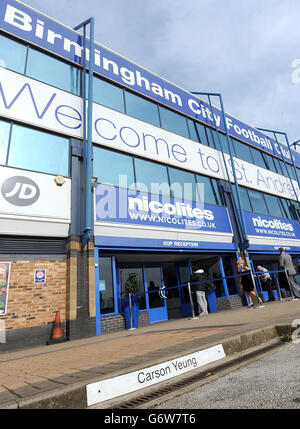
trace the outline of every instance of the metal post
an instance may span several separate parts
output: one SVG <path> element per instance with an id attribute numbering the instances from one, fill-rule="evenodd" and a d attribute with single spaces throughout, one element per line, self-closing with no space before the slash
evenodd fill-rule
<path id="1" fill-rule="evenodd" d="M 192 314 L 192 318 L 188 319 L 190 320 L 194 320 L 199 318 L 200 317 L 195 317 L 194 308 L 191 292 L 190 282 L 187 283 L 188 286 L 189 296 L 191 308 Z"/>
<path id="2" fill-rule="evenodd" d="M 83 249 L 92 236 L 93 225 L 92 227 L 92 186 L 93 164 L 93 149 L 92 142 L 93 120 L 93 85 L 94 63 L 94 19 L 93 17 L 73 28 L 76 31 L 83 27 L 83 65 L 82 63 L 83 71 L 83 86 L 82 90 L 83 100 L 83 141 L 84 151 L 85 173 L 85 201 L 84 226 L 81 241 L 81 246 Z M 87 40 L 86 33 L 86 26 L 90 25 L 89 56 L 89 60 L 88 97 L 86 97 L 86 78 L 87 71 L 86 60 L 86 54 L 87 50 L 86 45 Z M 86 109 L 86 98 L 88 101 L 87 112 Z"/>
<path id="3" fill-rule="evenodd" d="M 133 327 L 132 312 L 132 306 L 131 295 L 133 294 L 129 293 L 129 299 L 130 315 L 130 329 L 128 330 L 132 330 L 136 328 Z"/>
<path id="4" fill-rule="evenodd" d="M 279 295 L 280 299 L 281 302 L 282 300 L 282 298 L 280 286 L 278 279 L 278 273 L 276 274 L 275 272 L 275 279 Z"/>
<path id="5" fill-rule="evenodd" d="M 223 285 L 224 290 L 226 298 L 227 297 L 229 297 L 229 293 L 228 289 L 227 282 L 224 269 L 223 263 L 222 256 L 219 256 L 219 265 L 221 273 L 221 274 Z"/>

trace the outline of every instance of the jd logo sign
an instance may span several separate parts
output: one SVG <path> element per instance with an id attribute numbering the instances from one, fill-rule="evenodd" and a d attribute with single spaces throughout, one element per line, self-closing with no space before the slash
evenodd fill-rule
<path id="1" fill-rule="evenodd" d="M 26 177 L 20 176 L 15 176 L 7 179 L 2 185 L 1 189 L 1 193 L 5 200 L 14 205 L 19 206 L 28 206 L 34 204 L 38 199 L 40 195 L 40 190 L 36 183 L 30 179 Z"/>

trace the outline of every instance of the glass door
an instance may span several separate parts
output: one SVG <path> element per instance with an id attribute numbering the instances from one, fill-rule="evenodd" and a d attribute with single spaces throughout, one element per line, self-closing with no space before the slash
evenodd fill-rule
<path id="1" fill-rule="evenodd" d="M 177 268 L 176 264 L 172 262 L 162 263 L 163 272 L 163 276 L 164 286 L 171 289 L 167 290 L 167 303 L 168 319 L 180 318 L 182 317 L 180 296 L 179 287 L 178 281 Z"/>
<path id="2" fill-rule="evenodd" d="M 190 280 L 191 274 L 191 269 L 189 261 L 188 261 L 184 263 L 180 263 L 178 266 L 180 283 L 182 305 L 181 306 L 183 318 L 191 315 L 192 313 L 191 304 L 187 284 Z M 192 304 L 193 306 L 193 301 Z"/>
<path id="3" fill-rule="evenodd" d="M 166 299 L 162 298 L 159 293 L 159 290 L 162 286 L 162 270 L 160 265 L 158 266 L 144 266 L 144 272 L 146 295 L 147 306 L 149 310 L 149 317 L 150 323 L 158 321 L 167 320 L 168 318 L 166 302 Z"/>

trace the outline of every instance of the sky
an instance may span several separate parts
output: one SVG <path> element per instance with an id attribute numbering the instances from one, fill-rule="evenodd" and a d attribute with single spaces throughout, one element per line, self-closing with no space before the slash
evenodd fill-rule
<path id="1" fill-rule="evenodd" d="M 42 12 L 69 27 L 73 27 L 92 16 L 95 18 L 95 41 L 107 47 L 182 88 L 191 91 L 221 93 L 226 112 L 255 127 L 280 131 L 286 133 L 290 143 L 300 139 L 300 5 L 300 0 L 89 0 L 23 0 L 24 3 Z"/>

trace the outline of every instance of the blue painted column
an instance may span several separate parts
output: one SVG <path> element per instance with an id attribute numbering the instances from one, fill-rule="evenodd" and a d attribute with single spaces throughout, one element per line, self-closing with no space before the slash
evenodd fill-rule
<path id="1" fill-rule="evenodd" d="M 223 285 L 225 293 L 225 296 L 228 297 L 229 297 L 229 293 L 227 285 L 227 280 L 226 282 L 224 268 L 222 258 L 223 257 L 219 256 L 219 263 L 221 275 L 223 278 Z"/>

